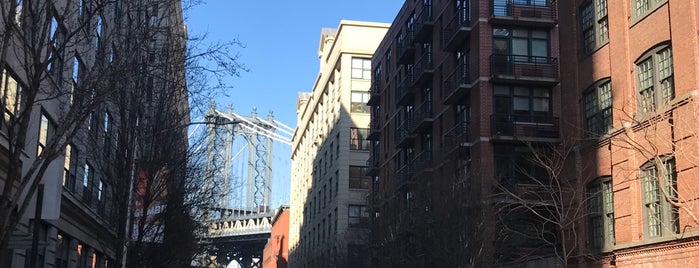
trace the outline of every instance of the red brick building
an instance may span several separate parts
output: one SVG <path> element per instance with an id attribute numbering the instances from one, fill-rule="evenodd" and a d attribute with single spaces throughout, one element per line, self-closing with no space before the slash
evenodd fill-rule
<path id="1" fill-rule="evenodd" d="M 581 189 L 586 189 L 587 213 L 578 228 L 582 233 L 577 242 L 586 253 L 599 258 L 600 262 L 585 262 L 585 267 L 595 263 L 602 267 L 694 267 L 699 260 L 698 224 L 697 215 L 699 211 L 697 179 L 697 123 L 699 76 L 698 2 L 694 0 L 620 1 L 595 0 L 590 1 L 558 1 L 560 18 L 561 62 L 561 87 L 566 93 L 562 95 L 562 129 L 567 141 L 579 144 L 574 171 Z"/>
<path id="2" fill-rule="evenodd" d="M 278 208 L 272 221 L 272 228 L 270 237 L 263 251 L 263 257 L 262 268 L 284 268 L 288 267 L 288 255 L 289 219 L 290 212 L 288 206 L 283 206 Z"/>
<path id="3" fill-rule="evenodd" d="M 553 266 L 558 262 L 555 253 L 562 239 L 553 227 L 536 217 L 537 209 L 518 211 L 515 202 L 504 194 L 535 185 L 546 179 L 536 176 L 540 169 L 528 163 L 529 147 L 546 147 L 560 142 L 559 124 L 562 90 L 559 85 L 557 12 L 555 4 L 542 0 L 422 1 L 406 1 L 374 56 L 371 97 L 368 104 L 373 107 L 369 138 L 373 141 L 368 167 L 375 181 L 371 198 L 374 219 L 371 250 L 373 267 L 490 267 L 528 264 L 537 267 Z"/>

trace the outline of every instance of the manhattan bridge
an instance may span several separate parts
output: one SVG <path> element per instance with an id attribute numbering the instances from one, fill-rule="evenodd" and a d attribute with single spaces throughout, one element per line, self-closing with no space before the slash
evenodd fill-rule
<path id="1" fill-rule="evenodd" d="M 220 267 L 226 265 L 232 261 L 236 261 L 240 267 L 261 267 L 263 249 L 270 235 L 272 220 L 275 213 L 274 208 L 270 208 L 272 193 L 272 181 L 274 157 L 274 145 L 290 146 L 294 129 L 275 119 L 271 111 L 266 118 L 259 117 L 254 107 L 249 117 L 235 113 L 230 105 L 225 112 L 218 110 L 213 101 L 204 118 L 204 124 L 197 126 L 206 126 L 204 147 L 206 158 L 206 175 L 203 188 L 212 190 L 220 199 L 205 208 L 208 231 L 203 241 L 208 247 L 209 255 L 198 264 L 202 267 Z M 196 128 L 192 133 L 198 132 Z"/>

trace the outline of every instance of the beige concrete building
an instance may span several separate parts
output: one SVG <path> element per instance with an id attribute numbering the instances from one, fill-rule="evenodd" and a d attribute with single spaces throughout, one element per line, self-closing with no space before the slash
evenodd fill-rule
<path id="1" fill-rule="evenodd" d="M 367 250 L 369 219 L 369 211 L 366 205 L 366 197 L 372 187 L 371 178 L 366 175 L 369 144 L 367 139 L 370 111 L 367 105 L 371 83 L 371 59 L 376 48 L 383 38 L 390 24 L 342 20 L 337 29 L 322 29 L 320 39 L 319 50 L 320 70 L 311 93 L 301 93 L 297 104 L 298 122 L 293 138 L 292 157 L 291 212 L 289 250 L 290 248 L 289 267 L 364 267 L 368 260 Z"/>

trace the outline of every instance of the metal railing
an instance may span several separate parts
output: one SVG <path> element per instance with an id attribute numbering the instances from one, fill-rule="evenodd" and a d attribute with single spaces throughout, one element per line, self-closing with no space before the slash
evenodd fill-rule
<path id="1" fill-rule="evenodd" d="M 497 136 L 511 136 L 517 138 L 559 138 L 560 136 L 559 122 L 557 117 L 549 116 L 517 115 L 495 114 L 491 116 L 491 125 L 492 135 Z"/>
<path id="2" fill-rule="evenodd" d="M 494 17 L 506 17 L 514 19 L 512 20 L 529 19 L 556 20 L 557 16 L 555 5 L 548 0 L 531 0 L 527 1 L 517 0 L 491 0 L 491 15 Z"/>
<path id="3" fill-rule="evenodd" d="M 448 21 L 444 28 L 443 33 L 444 42 L 446 47 L 450 46 L 451 42 L 455 40 L 455 36 L 459 34 L 463 27 L 470 27 L 470 18 L 469 1 L 461 1 L 461 4 L 457 8 L 457 10 L 452 19 Z"/>
<path id="4" fill-rule="evenodd" d="M 433 58 L 431 52 L 424 52 L 420 57 L 415 63 L 413 69 L 413 73 L 415 76 L 415 83 L 420 83 L 424 81 L 434 70 Z"/>
<path id="5" fill-rule="evenodd" d="M 533 77 L 558 79 L 558 63 L 557 58 L 550 57 L 519 55 L 503 54 L 491 54 L 491 75 L 495 76 L 502 75 L 506 75 L 518 77 Z"/>
<path id="6" fill-rule="evenodd" d="M 447 100 L 459 90 L 463 88 L 462 86 L 470 83 L 470 75 L 469 66 L 467 61 L 461 60 L 457 65 L 454 71 L 446 77 L 442 90 L 442 94 L 443 100 Z"/>

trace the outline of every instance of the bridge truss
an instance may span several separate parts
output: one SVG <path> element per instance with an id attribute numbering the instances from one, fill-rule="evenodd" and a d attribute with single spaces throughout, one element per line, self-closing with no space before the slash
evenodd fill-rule
<path id="1" fill-rule="evenodd" d="M 233 207 L 247 211 L 254 211 L 261 212 L 269 210 L 271 194 L 273 162 L 273 146 L 276 141 L 286 145 L 291 145 L 292 128 L 275 119 L 271 111 L 266 118 L 259 117 L 254 107 L 250 116 L 241 115 L 233 112 L 230 105 L 227 111 L 217 110 L 213 101 L 205 117 L 206 125 L 206 139 L 207 173 L 210 177 L 206 181 L 217 185 L 213 187 L 223 196 L 217 206 L 224 207 Z M 234 174 L 234 163 L 246 149 L 248 153 L 246 178 L 244 182 Z M 245 200 L 244 207 L 231 206 L 232 192 L 237 188 L 241 188 L 236 197 Z M 240 148 L 234 148 L 237 139 L 242 139 L 244 145 Z"/>

